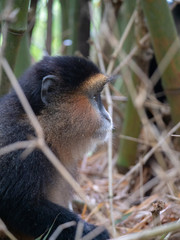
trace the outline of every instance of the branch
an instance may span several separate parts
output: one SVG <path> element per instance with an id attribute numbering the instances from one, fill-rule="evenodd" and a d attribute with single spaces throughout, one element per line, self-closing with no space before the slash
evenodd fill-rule
<path id="1" fill-rule="evenodd" d="M 161 226 L 156 227 L 152 229 L 145 230 L 137 233 L 130 234 L 114 239 L 115 240 L 137 240 L 152 239 L 154 237 L 165 234 L 166 233 L 177 231 L 180 229 L 180 222 L 178 221 L 176 222 L 165 224 Z"/>

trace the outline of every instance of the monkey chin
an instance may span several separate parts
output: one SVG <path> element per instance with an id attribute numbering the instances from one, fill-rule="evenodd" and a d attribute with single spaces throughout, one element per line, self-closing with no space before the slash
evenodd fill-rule
<path id="1" fill-rule="evenodd" d="M 106 117 L 102 119 L 103 124 L 101 126 L 95 133 L 94 138 L 98 140 L 97 141 L 101 144 L 105 142 L 107 142 L 108 139 L 111 131 L 112 131 L 113 127 L 113 123 L 111 118 L 108 112 L 106 112 Z"/>
<path id="2" fill-rule="evenodd" d="M 108 130 L 102 129 L 99 131 L 97 131 L 93 137 L 93 138 L 96 143 L 96 144 L 100 145 L 98 144 L 102 144 L 108 141 L 110 133 L 112 129 L 112 128 Z"/>
<path id="3" fill-rule="evenodd" d="M 113 124 L 111 118 L 109 118 L 94 134 L 92 139 L 92 143 L 93 141 L 95 146 L 94 149 L 95 151 L 96 146 L 103 144 L 108 141 L 110 134 L 113 128 Z"/>

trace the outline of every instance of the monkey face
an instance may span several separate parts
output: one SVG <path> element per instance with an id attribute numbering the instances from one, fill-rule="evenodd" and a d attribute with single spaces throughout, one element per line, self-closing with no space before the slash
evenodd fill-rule
<path id="1" fill-rule="evenodd" d="M 102 106 L 100 114 L 101 118 L 100 127 L 95 133 L 94 137 L 99 140 L 102 141 L 107 141 L 109 133 L 112 129 L 113 126 L 112 121 L 112 120 L 109 114 L 104 107 L 105 106 Z"/>
<path id="2" fill-rule="evenodd" d="M 90 101 L 93 107 L 97 114 L 97 121 L 99 124 L 99 125 L 95 131 L 92 137 L 100 142 L 105 141 L 108 139 L 108 134 L 111 130 L 113 125 L 112 122 L 111 116 L 110 115 L 106 110 L 102 103 L 100 93 L 99 91 Z"/>
<path id="3" fill-rule="evenodd" d="M 73 66 L 67 66 L 68 62 L 62 66 L 62 58 L 60 58 L 61 62 L 59 62 L 60 68 L 59 72 L 56 70 L 55 74 L 51 75 L 47 75 L 43 77 L 41 89 L 41 99 L 44 105 L 44 107 L 39 118 L 41 123 L 48 132 L 47 136 L 52 135 L 60 145 L 65 144 L 71 146 L 70 149 L 78 149 L 79 153 L 81 148 L 85 153 L 96 145 L 107 140 L 108 134 L 112 128 L 112 120 L 109 114 L 103 106 L 100 95 L 105 85 L 109 80 L 105 75 L 101 74 L 96 66 L 92 63 L 84 59 L 77 58 L 73 58 Z M 48 72 L 53 72 L 52 70 Z"/>
<path id="4" fill-rule="evenodd" d="M 108 134 L 112 128 L 112 121 L 111 117 L 104 107 L 102 102 L 101 99 L 101 93 L 104 87 L 104 86 L 109 80 L 106 76 L 100 73 L 99 73 L 92 76 L 83 84 L 81 88 L 86 94 L 92 106 L 94 113 L 95 111 L 94 116 L 91 116 L 92 120 L 94 117 L 94 125 L 96 121 L 97 124 L 98 122 L 98 127 L 97 125 L 96 129 L 92 135 L 93 139 L 95 139 L 100 142 L 105 141 L 107 140 Z"/>
<path id="5" fill-rule="evenodd" d="M 67 136 L 74 137 L 87 137 L 101 141 L 106 141 L 109 132 L 112 128 L 112 120 L 109 114 L 104 107 L 101 100 L 101 93 L 105 84 L 106 84 L 108 80 L 106 76 L 100 73 L 92 76 L 85 80 L 76 90 L 70 91 L 65 90 L 61 90 L 61 94 L 58 94 L 59 91 L 57 86 L 59 81 L 57 77 L 53 75 L 49 75 L 44 78 L 42 84 L 41 96 L 43 101 L 49 110 L 50 113 L 54 107 L 54 116 L 59 115 L 59 118 L 63 124 Z M 67 134 L 68 130 L 71 131 L 71 135 Z M 57 94 L 54 93 L 57 92 Z"/>

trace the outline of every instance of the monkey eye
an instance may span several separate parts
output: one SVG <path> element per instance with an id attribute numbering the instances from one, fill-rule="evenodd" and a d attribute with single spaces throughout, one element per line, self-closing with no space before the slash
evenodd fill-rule
<path id="1" fill-rule="evenodd" d="M 99 102 L 101 97 L 100 93 L 102 92 L 100 91 L 101 92 L 97 92 L 97 93 L 93 95 L 93 99 L 97 102 Z"/>
<path id="2" fill-rule="evenodd" d="M 95 100 L 97 100 L 98 95 L 94 95 L 93 98 Z"/>

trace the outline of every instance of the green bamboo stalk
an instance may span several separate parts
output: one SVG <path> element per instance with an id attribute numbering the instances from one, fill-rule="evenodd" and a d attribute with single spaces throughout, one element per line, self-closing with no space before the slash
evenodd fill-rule
<path id="1" fill-rule="evenodd" d="M 51 48 L 52 40 L 52 28 L 53 14 L 52 10 L 53 6 L 53 0 L 48 0 L 47 5 L 47 12 L 48 16 L 47 25 L 46 40 L 46 50 L 49 55 L 51 55 L 52 47 Z"/>
<path id="2" fill-rule="evenodd" d="M 125 113 L 124 120 L 122 128 L 122 135 L 129 136 L 134 138 L 138 138 L 141 130 L 141 124 L 139 116 L 129 93 L 128 94 L 128 98 L 127 103 L 125 109 Z M 128 170 L 130 166 L 135 164 L 137 153 L 137 146 L 138 146 L 137 142 L 128 140 L 126 139 L 121 139 L 120 142 L 119 154 L 117 162 L 117 167 L 119 172 L 124 173 Z M 122 8 L 124 17 L 122 15 L 122 24 L 121 28 L 125 29 L 130 18 L 136 6 L 136 1 L 134 0 L 126 0 L 124 3 L 123 10 Z M 134 40 L 135 38 L 133 29 L 132 29 L 126 40 L 123 48 L 127 54 L 129 52 L 135 42 Z M 132 81 L 133 79 L 134 86 L 138 86 L 139 80 L 138 76 L 133 73 L 132 74 Z M 122 70 L 122 73 L 124 80 L 127 76 L 123 73 L 127 71 Z"/>
<path id="3" fill-rule="evenodd" d="M 20 44 L 21 39 L 23 35 L 27 28 L 27 16 L 28 12 L 29 0 L 15 0 L 13 3 L 13 9 L 19 9 L 19 11 L 14 22 L 9 24 L 8 29 L 7 35 L 5 48 L 3 53 L 5 57 L 9 63 L 12 69 L 14 70 L 18 51 Z M 0 96 L 4 94 L 9 90 L 10 84 L 6 75 L 3 73 L 2 75 L 0 92 Z M 5 7 L 6 0 L 2 0 L 2 5 L 0 5 Z M 2 8 L 1 11 L 2 13 Z"/>
<path id="4" fill-rule="evenodd" d="M 68 39 L 70 34 L 69 23 L 69 8 L 70 10 L 69 4 L 70 4 L 69 0 L 60 0 L 61 8 L 61 17 L 62 33 L 62 42 L 66 39 Z"/>
<path id="5" fill-rule="evenodd" d="M 68 49 L 68 54 L 70 55 L 74 55 L 78 48 L 78 39 L 79 27 L 79 23 L 80 7 L 80 0 L 71 0 L 70 9 L 69 8 L 70 26 L 71 31 L 70 36 L 71 41 L 72 39 L 72 44 Z"/>
<path id="6" fill-rule="evenodd" d="M 167 68 L 163 72 L 161 68 L 160 69 L 162 76 L 162 83 L 167 96 L 168 101 L 171 109 L 171 114 L 174 124 L 180 121 L 180 110 L 179 106 L 180 100 L 180 44 L 171 13 L 166 0 L 141 0 L 142 5 L 144 13 L 147 19 L 147 22 L 150 33 L 155 54 L 158 64 L 160 64 L 165 55 L 167 51 L 171 46 L 177 39 L 177 48 L 176 52 L 169 61 Z"/>
<path id="7" fill-rule="evenodd" d="M 64 39 L 68 39 L 72 40 L 72 44 L 65 49 L 64 50 L 63 54 L 66 55 L 74 55 L 74 54 L 77 49 L 77 41 L 78 37 L 79 23 L 78 18 L 79 20 L 80 6 L 80 0 L 60 0 L 62 9 L 62 20 L 62 41 L 66 40 Z"/>
<path id="8" fill-rule="evenodd" d="M 31 66 L 31 59 L 29 41 L 29 35 L 26 31 L 21 40 L 20 46 L 17 55 L 16 62 L 14 70 L 16 77 L 19 78 L 27 68 Z"/>
<path id="9" fill-rule="evenodd" d="M 125 1 L 124 1 L 122 6 L 121 7 L 120 15 L 119 16 L 118 20 L 118 24 L 120 32 L 121 36 L 122 35 L 133 13 L 135 9 L 136 5 L 136 0 L 127 0 Z M 126 40 L 124 43 L 123 48 L 126 53 L 128 53 L 132 47 L 134 43 L 134 32 L 132 31 L 130 31 Z"/>
<path id="10" fill-rule="evenodd" d="M 135 164 L 137 152 L 137 147 L 138 143 L 134 141 L 127 140 L 122 138 L 120 142 L 120 146 L 119 155 L 117 163 L 118 172 L 125 173 L 128 171 L 129 167 Z M 141 123 L 135 107 L 130 96 L 128 96 L 128 101 L 127 101 L 125 114 L 122 131 L 121 135 L 128 136 L 135 138 L 138 138 L 141 130 Z M 138 77 L 134 73 L 133 77 L 133 81 L 134 80 Z"/>

